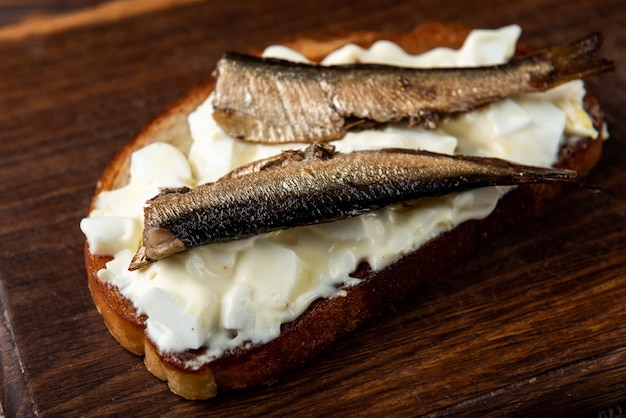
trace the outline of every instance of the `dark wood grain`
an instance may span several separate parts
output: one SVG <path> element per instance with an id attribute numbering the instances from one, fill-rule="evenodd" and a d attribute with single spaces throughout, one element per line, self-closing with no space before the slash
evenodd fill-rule
<path id="1" fill-rule="evenodd" d="M 126 1 L 129 12 L 110 17 L 110 1 L 76 2 L 71 11 L 40 2 L 24 3 L 49 14 L 36 24 L 24 23 L 21 16 L 0 26 L 0 270 L 2 404 L 7 416 L 113 415 L 166 415 L 208 413 L 218 416 L 247 415 L 468 415 L 565 416 L 589 414 L 626 400 L 626 106 L 626 61 L 624 57 L 626 9 L 622 1 L 542 0 L 519 2 L 487 0 L 477 4 L 458 0 L 449 2 L 366 0 L 354 4 L 324 0 L 313 2 L 263 1 L 178 3 L 159 1 L 137 13 L 139 1 Z M 347 30 L 407 30 L 423 20 L 433 19 L 457 21 L 473 27 L 494 27 L 519 22 L 526 42 L 539 46 L 572 39 L 600 29 L 607 37 L 603 51 L 617 62 L 617 72 L 589 81 L 607 114 L 611 135 L 599 165 L 588 180 L 607 187 L 599 194 L 575 189 L 531 220 L 515 227 L 438 280 L 370 324 L 338 342 L 314 362 L 294 372 L 272 387 L 225 395 L 206 402 L 188 402 L 177 397 L 146 371 L 140 359 L 124 351 L 109 335 L 89 298 L 82 258 L 83 237 L 78 227 L 101 171 L 119 148 L 158 111 L 210 74 L 218 57 L 226 50 L 247 50 L 294 36 L 324 35 Z M 0 12 L 15 10 L 16 1 L 0 0 Z"/>

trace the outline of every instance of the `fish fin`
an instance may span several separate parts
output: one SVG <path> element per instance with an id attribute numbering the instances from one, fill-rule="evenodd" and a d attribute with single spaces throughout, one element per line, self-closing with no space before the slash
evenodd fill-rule
<path id="1" fill-rule="evenodd" d="M 276 155 L 249 163 L 234 170 L 221 177 L 218 181 L 234 178 L 270 169 L 275 169 L 283 167 L 288 164 L 302 162 L 303 160 L 313 158 L 323 160 L 331 159 L 335 154 L 335 147 L 328 144 L 318 142 L 314 142 L 306 148 L 302 150 L 286 150 Z"/>
<path id="2" fill-rule="evenodd" d="M 191 188 L 185 186 L 181 187 L 164 187 L 159 189 L 159 193 L 155 196 L 147 200 L 146 203 L 149 204 L 153 203 L 157 200 L 172 198 L 177 195 L 183 194 L 188 192 L 192 190 Z"/>
<path id="3" fill-rule="evenodd" d="M 294 150 L 287 150 L 276 155 L 266 158 L 254 161 L 233 170 L 220 178 L 218 181 L 235 178 L 254 173 L 269 169 L 279 168 L 292 161 L 301 161 L 304 157 L 302 156 L 300 151 Z"/>
<path id="4" fill-rule="evenodd" d="M 327 160 L 332 158 L 336 155 L 335 146 L 328 144 L 320 142 L 314 142 L 303 150 L 305 158 L 310 159 L 312 158 L 322 160 Z"/>

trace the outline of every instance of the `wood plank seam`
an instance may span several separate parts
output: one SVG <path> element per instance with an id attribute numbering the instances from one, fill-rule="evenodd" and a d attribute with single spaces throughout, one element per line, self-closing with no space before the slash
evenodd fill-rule
<path id="1" fill-rule="evenodd" d="M 1 281 L 0 284 L 0 353 L 0 364 L 3 370 L 2 383 L 4 387 L 0 401 L 0 418 L 5 418 L 4 406 L 9 400 L 8 388 L 19 385 L 23 393 L 22 402 L 28 402 L 34 414 L 38 415 L 37 408 L 34 402 L 30 386 L 27 382 L 27 377 L 24 372 L 25 368 L 22 359 L 18 350 L 16 350 L 15 336 L 12 324 L 5 307 L 7 306 L 4 296 L 7 293 L 2 289 L 3 285 Z M 24 407 L 24 405 L 10 405 L 17 411 Z M 14 374 L 7 373 L 11 368 Z M 19 369 L 19 371 L 15 369 L 16 365 Z"/>

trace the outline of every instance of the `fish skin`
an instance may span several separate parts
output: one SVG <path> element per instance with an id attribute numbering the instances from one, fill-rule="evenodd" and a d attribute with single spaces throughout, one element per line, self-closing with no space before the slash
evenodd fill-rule
<path id="1" fill-rule="evenodd" d="M 142 247 L 128 269 L 140 269 L 151 262 L 200 245 L 239 239 L 287 228 L 333 221 L 366 213 L 392 204 L 482 187 L 500 185 L 516 185 L 532 183 L 576 184 L 576 172 L 569 170 L 524 166 L 493 158 L 448 155 L 407 149 L 391 149 L 345 153 L 335 152 L 332 145 L 315 143 L 301 151 L 287 151 L 275 157 L 248 165 L 215 182 L 194 188 L 168 189 L 149 201 L 144 210 L 144 230 Z"/>
<path id="2" fill-rule="evenodd" d="M 288 142 L 325 142 L 342 138 L 348 129 L 367 123 L 379 124 L 406 121 L 411 125 L 422 124 L 432 129 L 438 121 L 517 94 L 545 91 L 562 83 L 613 69 L 613 62 L 603 59 L 593 59 L 592 55 L 600 48 L 603 38 L 600 33 L 593 33 L 575 42 L 543 50 L 501 65 L 466 68 L 437 68 L 433 69 L 409 68 L 372 64 L 358 64 L 331 66 L 312 65 L 275 59 L 255 57 L 228 52 L 217 64 L 213 119 L 231 137 L 253 142 L 275 143 Z"/>

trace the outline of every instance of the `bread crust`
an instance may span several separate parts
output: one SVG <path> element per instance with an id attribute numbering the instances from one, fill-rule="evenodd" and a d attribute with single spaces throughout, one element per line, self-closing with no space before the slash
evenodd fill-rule
<path id="1" fill-rule="evenodd" d="M 233 350 L 195 370 L 184 367 L 185 360 L 192 359 L 199 353 L 196 349 L 174 354 L 161 353 L 146 335 L 144 323 L 146 317 L 138 314 L 131 302 L 120 294 L 118 289 L 100 280 L 96 274 L 111 258 L 91 254 L 87 243 L 84 250 L 89 287 L 94 302 L 110 332 L 123 347 L 137 355 L 143 355 L 147 369 L 157 377 L 167 381 L 172 392 L 189 399 L 207 399 L 222 391 L 240 389 L 272 383 L 288 371 L 310 360 L 334 341 L 400 301 L 407 295 L 440 275 L 453 263 L 468 255 L 509 225 L 529 216 L 562 191 L 560 186 L 531 185 L 513 190 L 500 201 L 495 211 L 485 219 L 468 221 L 428 242 L 417 250 L 379 272 L 374 272 L 364 263 L 353 275 L 362 279 L 359 285 L 348 288 L 345 297 L 318 299 L 296 320 L 282 326 L 280 336 L 265 344 Z M 212 79 L 200 85 L 161 114 L 118 152 L 102 174 L 94 195 L 93 205 L 98 192 L 119 187 L 127 183 L 130 156 L 132 152 L 152 142 L 161 141 L 169 142 L 186 152 L 192 142 L 187 126 L 187 116 L 208 96 L 214 84 Z M 405 33 L 356 32 L 320 39 L 296 39 L 283 43 L 313 60 L 318 60 L 341 45 L 350 42 L 366 47 L 379 39 L 389 39 L 414 54 L 440 46 L 459 48 L 470 30 L 460 25 L 431 22 L 422 24 L 412 31 Z M 586 138 L 574 144 L 562 146 L 556 166 L 576 170 L 583 177 L 598 162 L 602 147 L 602 137 L 595 140 Z M 587 93 L 585 105 L 598 131 L 602 133 L 603 116 L 595 99 Z"/>

